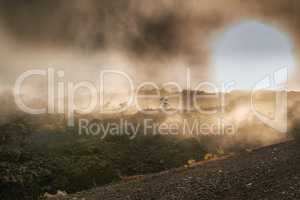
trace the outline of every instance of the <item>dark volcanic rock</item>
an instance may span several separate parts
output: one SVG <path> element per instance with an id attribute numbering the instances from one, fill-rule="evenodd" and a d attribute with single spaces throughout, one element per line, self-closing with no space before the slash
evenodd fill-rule
<path id="1" fill-rule="evenodd" d="M 296 142 L 293 141 L 285 143 L 279 144 L 255 150 L 251 152 L 246 152 L 224 159 L 205 163 L 195 167 L 187 169 L 178 169 L 164 173 L 148 176 L 144 179 L 110 185 L 92 190 L 68 196 L 63 199 L 107 200 L 128 199 L 128 200 L 153 199 L 190 199 L 205 200 L 218 199 L 222 200 L 259 199 L 276 199 L 280 200 L 285 199 L 300 199 L 300 145 Z"/>

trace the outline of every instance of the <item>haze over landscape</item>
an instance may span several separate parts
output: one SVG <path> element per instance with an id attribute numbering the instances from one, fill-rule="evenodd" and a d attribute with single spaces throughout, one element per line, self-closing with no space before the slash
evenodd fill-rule
<path id="1" fill-rule="evenodd" d="M 298 151 L 300 127 L 300 81 L 299 77 L 300 29 L 300 2 L 296 0 L 190 0 L 186 1 L 172 0 L 151 1 L 127 0 L 2 0 L 0 4 L 0 190 L 0 199 L 141 199 L 298 199 L 299 185 L 296 181 L 300 175 L 297 166 L 300 162 Z M 278 176 L 286 170 L 286 177 Z M 270 183 L 269 188 L 263 183 Z"/>
<path id="2" fill-rule="evenodd" d="M 299 3 L 295 0 L 283 1 L 244 1 L 232 0 L 224 2 L 203 0 L 183 2 L 166 0 L 158 2 L 123 1 L 84 1 L 76 0 L 71 2 L 63 1 L 29 1 L 2 1 L 0 6 L 1 12 L 0 23 L 2 60 L 1 58 L 2 90 L 11 87 L 19 74 L 27 69 L 52 67 L 65 70 L 65 75 L 72 80 L 87 80 L 96 81 L 100 69 L 119 69 L 133 76 L 136 82 L 147 81 L 164 82 L 175 80 L 181 84 L 185 84 L 185 79 L 181 76 L 187 67 L 191 67 L 193 84 L 205 80 L 211 80 L 218 81 L 215 72 L 219 70 L 219 66 L 214 66 L 214 46 L 217 41 L 222 39 L 223 35 L 240 24 L 249 22 L 261 23 L 268 28 L 279 32 L 288 44 L 275 40 L 281 38 L 275 37 L 267 37 L 271 34 L 264 27 L 256 26 L 241 26 L 240 37 L 236 37 L 236 45 L 245 46 L 250 41 L 255 50 L 251 55 L 247 51 L 247 46 L 244 50 L 231 47 L 233 60 L 253 55 L 251 59 L 261 59 L 260 65 L 265 65 L 264 59 L 270 60 L 275 56 L 290 56 L 289 60 L 273 63 L 279 66 L 270 66 L 270 69 L 285 67 L 295 68 L 289 77 L 290 89 L 297 89 L 297 67 L 299 47 L 299 26 L 297 8 Z M 259 66 L 256 68 L 269 68 L 269 66 Z M 244 71 L 247 66 L 241 66 Z M 291 55 L 286 55 L 289 50 Z"/>

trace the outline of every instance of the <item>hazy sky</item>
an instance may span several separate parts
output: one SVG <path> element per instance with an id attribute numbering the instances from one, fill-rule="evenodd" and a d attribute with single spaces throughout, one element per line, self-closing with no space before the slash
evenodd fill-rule
<path id="1" fill-rule="evenodd" d="M 235 89 L 251 89 L 266 77 L 271 76 L 274 81 L 274 74 L 278 74 L 277 72 L 285 68 L 287 69 L 289 74 L 292 75 L 295 71 L 296 60 L 294 53 L 294 45 L 288 34 L 279 30 L 275 27 L 256 21 L 244 21 L 233 25 L 230 27 L 214 42 L 211 59 L 213 64 L 212 66 L 215 70 L 215 74 L 216 80 L 226 82 L 234 81 L 235 85 Z M 268 86 L 268 89 L 275 89 L 279 86 L 274 85 L 272 86 Z"/>
<path id="2" fill-rule="evenodd" d="M 114 68 L 123 70 L 136 77 L 137 81 L 152 80 L 159 82 L 164 82 L 172 80 L 181 83 L 185 81 L 182 75 L 187 65 L 193 71 L 192 76 L 195 81 L 215 79 L 216 70 L 212 66 L 213 51 L 212 44 L 234 24 L 244 21 L 255 20 L 275 28 L 285 33 L 295 46 L 294 57 L 300 52 L 300 2 L 296 0 L 191 0 L 184 1 L 172 0 L 73 0 L 1 0 L 0 5 L 0 77 L 0 85 L 4 87 L 12 85 L 16 77 L 26 69 L 35 68 L 45 68 L 50 66 L 65 70 L 68 78 L 77 80 L 96 79 L 96 72 L 105 68 Z M 265 55 L 271 49 L 261 48 L 254 52 L 259 56 Z M 270 51 L 277 55 L 281 53 L 274 48 Z M 266 35 L 256 36 L 261 39 L 267 38 Z M 248 68 L 247 64 L 239 67 Z M 294 86 L 297 81 L 292 82 Z"/>

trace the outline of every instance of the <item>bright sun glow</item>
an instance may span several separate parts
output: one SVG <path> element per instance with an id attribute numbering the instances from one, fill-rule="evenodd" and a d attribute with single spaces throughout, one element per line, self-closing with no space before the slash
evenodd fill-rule
<path id="1" fill-rule="evenodd" d="M 288 67 L 289 71 L 294 68 L 293 47 L 292 43 L 289 38 L 288 35 L 271 26 L 254 21 L 249 21 L 235 25 L 230 28 L 215 42 L 213 49 L 213 62 L 215 69 L 217 82 L 226 82 L 235 81 L 235 85 L 236 89 L 250 89 L 254 86 L 256 82 L 261 80 L 268 75 L 283 67 Z"/>

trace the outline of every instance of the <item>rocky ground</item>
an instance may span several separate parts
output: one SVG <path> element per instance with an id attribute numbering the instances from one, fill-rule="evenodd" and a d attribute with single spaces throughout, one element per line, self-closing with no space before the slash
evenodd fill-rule
<path id="1" fill-rule="evenodd" d="M 114 184 L 84 192 L 64 197 L 65 200 L 75 199 L 96 200 L 118 200 L 161 199 L 193 199 L 202 200 L 223 199 L 221 200 L 234 199 L 238 200 L 245 199 L 265 199 L 279 199 L 300 199 L 300 144 L 293 141 L 267 147 L 251 151 L 243 152 L 226 158 L 199 164 L 195 167 L 176 169 L 171 171 L 144 177 L 139 177 L 135 180 Z"/>

